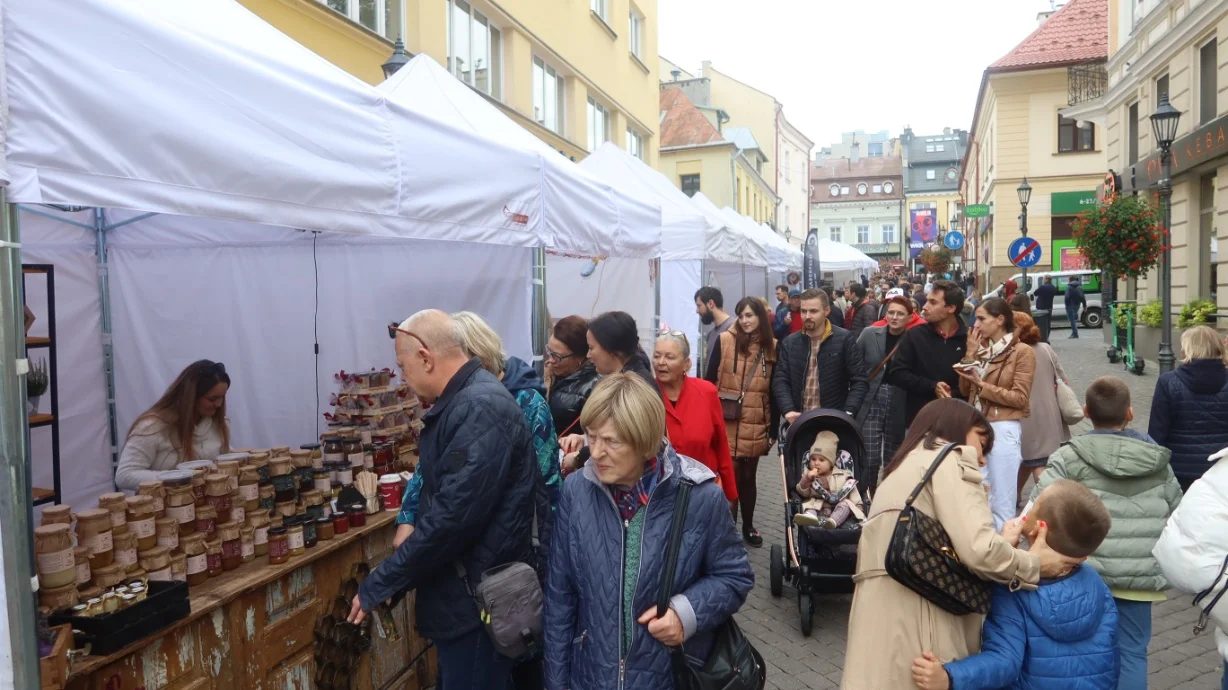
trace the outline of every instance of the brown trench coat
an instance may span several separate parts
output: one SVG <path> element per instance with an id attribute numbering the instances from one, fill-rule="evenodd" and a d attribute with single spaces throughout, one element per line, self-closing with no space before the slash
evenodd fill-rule
<path id="1" fill-rule="evenodd" d="M 931 450 L 919 445 L 879 486 L 868 519 L 862 527 L 841 690 L 889 690 L 913 688 L 910 664 L 925 651 L 931 651 L 944 662 L 979 653 L 982 615 L 954 616 L 892 579 L 885 571 L 885 555 L 901 508 L 945 443 Z M 995 531 L 975 449 L 963 446 L 955 448 L 939 467 L 928 487 L 921 491 L 913 506 L 942 522 L 962 563 L 985 579 L 1031 590 L 1039 580 L 1039 562 L 1036 556 L 1012 547 Z"/>
<path id="2" fill-rule="evenodd" d="M 717 380 L 718 393 L 723 394 L 739 395 L 745 390 L 740 421 L 726 420 L 727 435 L 732 456 L 736 458 L 758 458 L 766 454 L 769 447 L 769 428 L 771 421 L 771 377 L 775 362 L 775 346 L 772 353 L 759 360 L 760 347 L 757 342 L 751 342 L 748 357 L 737 350 L 733 331 L 727 331 L 720 335 L 720 350 L 721 358 Z M 752 372 L 747 371 L 748 364 L 754 367 Z"/>
<path id="3" fill-rule="evenodd" d="M 1031 347 L 1016 340 L 1011 343 L 1005 351 L 990 361 L 983 379 L 984 384 L 976 395 L 977 406 L 990 422 L 1021 420 L 1030 415 L 1030 397 L 1037 357 Z M 967 380 L 960 378 L 960 392 L 971 400 L 972 386 Z M 969 352 L 975 352 L 970 345 Z"/>

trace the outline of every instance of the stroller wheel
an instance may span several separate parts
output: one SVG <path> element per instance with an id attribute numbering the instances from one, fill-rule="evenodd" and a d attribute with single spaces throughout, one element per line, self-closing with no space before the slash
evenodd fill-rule
<path id="1" fill-rule="evenodd" d="M 783 547 L 779 544 L 772 544 L 770 554 L 770 588 L 771 594 L 775 597 L 780 597 L 783 590 L 783 583 L 785 566 L 784 562 Z"/>
<path id="2" fill-rule="evenodd" d="M 813 627 L 813 600 L 811 595 L 807 594 L 799 594 L 799 609 L 801 624 L 801 630 L 804 637 L 810 637 Z"/>

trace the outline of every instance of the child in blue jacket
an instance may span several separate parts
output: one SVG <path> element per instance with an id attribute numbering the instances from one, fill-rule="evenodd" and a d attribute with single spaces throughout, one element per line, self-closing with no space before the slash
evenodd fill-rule
<path id="1" fill-rule="evenodd" d="M 981 653 L 945 664 L 929 652 L 913 661 L 913 679 L 920 690 L 1115 690 L 1118 678 L 1118 656 L 1116 645 L 1117 612 L 1110 591 L 1095 571 L 1081 561 L 1096 550 L 1108 533 L 1111 517 L 1100 499 L 1076 481 L 1063 479 L 1055 481 L 1038 496 L 1029 514 L 1008 523 L 1002 533 L 1015 542 L 1021 533 L 1033 539 L 1042 524 L 1048 524 L 1047 543 L 1058 553 L 1081 562 L 1059 579 L 1042 579 L 1036 591 L 1011 591 L 1003 585 L 994 585 L 990 613 L 985 622 Z"/>

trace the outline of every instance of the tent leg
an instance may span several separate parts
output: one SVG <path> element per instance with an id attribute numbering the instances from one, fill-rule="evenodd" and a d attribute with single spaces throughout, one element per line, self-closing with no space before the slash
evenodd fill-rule
<path id="1" fill-rule="evenodd" d="M 746 275 L 746 267 L 744 263 L 741 267 L 741 292 L 743 296 L 747 296 Z"/>
<path id="2" fill-rule="evenodd" d="M 109 263 L 108 259 L 106 214 L 102 208 L 94 208 L 94 216 L 96 239 L 96 250 L 100 304 L 104 375 L 107 398 L 107 410 L 112 470 L 113 478 L 117 469 L 119 448 L 114 367 L 114 356 L 112 340 L 112 312 L 109 291 Z"/>
<path id="3" fill-rule="evenodd" d="M 698 350 L 695 359 L 697 365 L 696 372 L 696 378 L 702 378 L 702 374 L 706 371 L 706 353 L 707 335 L 701 322 L 699 326 L 698 341 Z M 700 259 L 701 271 L 700 287 L 707 286 L 707 274 L 706 259 Z"/>
<path id="4" fill-rule="evenodd" d="M 662 276 L 662 261 L 659 257 L 653 260 L 653 269 L 655 273 L 654 286 L 655 321 L 653 334 L 654 338 L 660 331 L 662 327 L 662 290 L 661 286 Z"/>
<path id="5" fill-rule="evenodd" d="M 765 267 L 764 271 L 765 289 L 764 296 L 768 301 L 770 306 L 772 293 L 771 282 L 771 268 Z"/>
<path id="6" fill-rule="evenodd" d="M 25 349 L 20 246 L 20 233 L 17 222 L 18 207 L 7 202 L 7 189 L 0 188 L 3 215 L 0 219 L 0 317 L 5 321 L 0 326 L 0 459 L 5 469 L 0 485 L 0 542 L 3 565 L 5 607 L 10 648 L 2 652 L 12 660 L 13 688 L 40 688 L 33 588 L 33 545 L 31 537 L 32 510 L 28 457 L 28 431 L 26 415 L 25 375 L 28 365 Z"/>
<path id="7" fill-rule="evenodd" d="M 550 332 L 551 320 L 547 307 L 546 282 L 546 253 L 544 248 L 534 248 L 532 256 L 532 282 L 533 288 L 532 311 L 533 324 L 532 333 L 532 343 L 534 358 L 534 367 L 540 375 L 544 375 L 544 355 Z"/>

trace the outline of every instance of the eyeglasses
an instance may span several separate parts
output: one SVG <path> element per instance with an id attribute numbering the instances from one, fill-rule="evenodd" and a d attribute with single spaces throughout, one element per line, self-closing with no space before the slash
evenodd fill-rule
<path id="1" fill-rule="evenodd" d="M 546 347 L 545 353 L 546 359 L 553 362 L 560 362 L 570 358 L 578 356 L 574 353 L 562 355 L 553 351 Z"/>
<path id="2" fill-rule="evenodd" d="M 398 323 L 394 322 L 388 324 L 388 332 L 390 339 L 395 339 L 398 333 L 404 334 L 414 338 L 420 343 L 422 349 L 426 349 L 429 351 L 425 341 L 418 335 L 410 331 L 400 328 Z"/>

